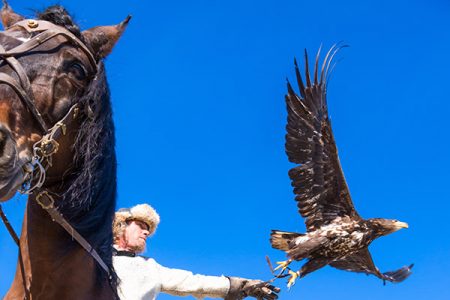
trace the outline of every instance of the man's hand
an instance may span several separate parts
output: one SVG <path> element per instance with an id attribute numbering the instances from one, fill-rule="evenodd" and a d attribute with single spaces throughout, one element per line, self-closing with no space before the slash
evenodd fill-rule
<path id="1" fill-rule="evenodd" d="M 259 300 L 274 300 L 278 298 L 278 294 L 275 294 L 280 292 L 280 289 L 268 283 L 257 280 L 252 280 L 236 277 L 228 277 L 230 281 L 230 290 L 224 300 L 239 300 L 243 299 L 247 297 L 253 297 Z"/>

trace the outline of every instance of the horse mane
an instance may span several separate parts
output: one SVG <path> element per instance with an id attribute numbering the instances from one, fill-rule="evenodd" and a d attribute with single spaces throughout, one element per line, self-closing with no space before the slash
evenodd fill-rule
<path id="1" fill-rule="evenodd" d="M 41 12 L 36 12 L 37 19 L 48 21 L 56 25 L 63 27 L 68 30 L 72 33 L 78 38 L 84 42 L 79 26 L 74 22 L 71 16 L 67 10 L 63 7 L 59 5 L 48 6 L 45 11 Z"/>
<path id="2" fill-rule="evenodd" d="M 87 239 L 96 250 L 107 265 L 113 270 L 112 263 L 112 225 L 116 203 L 116 173 L 115 134 L 109 90 L 104 66 L 102 61 L 97 64 L 98 70 L 94 78 L 86 89 L 84 94 L 78 102 L 84 114 L 72 148 L 74 154 L 73 165 L 63 179 L 63 185 L 65 189 L 58 204 L 58 208 L 80 234 Z M 64 27 L 81 39 L 80 29 L 74 22 L 66 10 L 60 6 L 51 6 L 41 13 L 37 14 L 39 18 Z M 106 275 L 104 271 L 97 267 L 98 280 Z M 112 288 L 116 288 L 116 280 L 114 275 Z"/>

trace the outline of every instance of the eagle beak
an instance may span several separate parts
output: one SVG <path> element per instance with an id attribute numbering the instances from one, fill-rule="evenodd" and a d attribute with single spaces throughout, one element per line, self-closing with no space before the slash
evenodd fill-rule
<path id="1" fill-rule="evenodd" d="M 396 223 L 395 221 L 395 226 L 398 230 L 403 228 L 407 228 L 409 227 L 407 223 L 403 222 L 401 222 L 397 221 Z"/>

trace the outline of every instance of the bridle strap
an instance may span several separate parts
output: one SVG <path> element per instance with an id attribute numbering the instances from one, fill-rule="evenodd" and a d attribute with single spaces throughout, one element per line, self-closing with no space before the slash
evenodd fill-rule
<path id="1" fill-rule="evenodd" d="M 19 78 L 21 84 L 24 89 L 31 99 L 34 104 L 34 98 L 30 82 L 28 76 L 19 62 L 15 57 L 11 56 L 9 57 L 3 57 L 13 70 L 15 71 Z M 0 50 L 1 52 L 5 52 L 5 50 L 0 44 Z"/>
<path id="2" fill-rule="evenodd" d="M 44 132 L 48 131 L 46 124 L 43 119 L 42 116 L 37 109 L 34 103 L 30 98 L 29 94 L 23 89 L 19 82 L 10 75 L 4 73 L 0 73 L 0 83 L 4 83 L 10 86 L 14 90 L 26 107 L 31 113 L 43 131 Z"/>
<path id="3" fill-rule="evenodd" d="M 34 158 L 38 160 L 42 165 L 46 165 L 45 167 L 51 166 L 52 155 L 58 151 L 59 146 L 58 139 L 65 135 L 68 127 L 70 125 L 77 119 L 80 114 L 80 109 L 78 104 L 74 104 L 62 119 L 55 123 L 55 125 L 47 131 L 47 132 L 39 141 L 34 144 L 33 148 L 33 152 Z M 40 188 L 40 186 L 37 187 Z"/>
<path id="4" fill-rule="evenodd" d="M 69 31 L 63 27 L 59 26 L 47 21 L 41 20 L 33 20 L 29 19 L 27 20 L 23 20 L 17 23 L 8 29 L 9 30 L 17 26 L 24 29 L 30 33 L 41 32 L 39 35 L 35 36 L 29 40 L 14 48 L 8 51 L 1 53 L 0 51 L 0 56 L 6 57 L 7 56 L 13 56 L 22 54 L 31 50 L 35 48 L 45 42 L 59 35 L 64 36 L 68 41 L 72 42 L 78 46 L 87 56 L 95 72 L 97 71 L 97 63 L 95 58 L 91 51 L 82 41 Z"/>
<path id="5" fill-rule="evenodd" d="M 19 238 L 11 224 L 7 218 L 2 208 L 1 203 L 0 205 L 0 216 L 5 226 L 13 239 L 18 246 L 20 245 L 20 241 Z"/>
<path id="6" fill-rule="evenodd" d="M 34 96 L 29 79 L 23 68 L 19 62 L 15 57 L 10 56 L 8 57 L 2 57 L 16 73 L 18 76 L 20 81 L 20 85 L 15 84 L 13 88 L 19 96 L 33 116 L 37 121 L 39 125 L 44 132 L 48 130 L 46 125 L 41 115 L 35 106 Z M 6 50 L 0 45 L 0 51 L 3 52 Z M 11 84 L 3 80 L 2 82 L 9 84 L 11 87 Z M 11 83 L 15 83 L 15 80 L 10 80 Z M 4 76 L 10 76 L 3 73 Z M 20 93 L 18 92 L 21 88 L 22 90 Z M 25 94 L 28 97 L 24 97 Z"/>
<path id="7" fill-rule="evenodd" d="M 84 237 L 77 232 L 73 227 L 63 216 L 54 205 L 54 199 L 45 189 L 36 196 L 36 200 L 41 207 L 51 216 L 52 220 L 56 222 L 63 227 L 66 231 L 70 235 L 92 256 L 107 274 L 109 279 L 111 274 L 109 268 L 101 258 L 97 252 Z"/>

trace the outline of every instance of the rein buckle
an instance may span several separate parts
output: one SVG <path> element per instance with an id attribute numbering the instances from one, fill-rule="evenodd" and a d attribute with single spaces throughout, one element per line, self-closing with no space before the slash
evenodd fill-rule
<path id="1" fill-rule="evenodd" d="M 48 210 L 54 208 L 54 200 L 52 196 L 46 191 L 45 190 L 41 192 L 36 196 L 36 200 L 41 207 L 46 210 Z"/>

